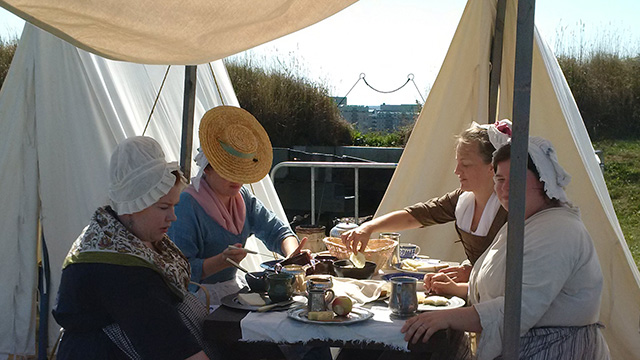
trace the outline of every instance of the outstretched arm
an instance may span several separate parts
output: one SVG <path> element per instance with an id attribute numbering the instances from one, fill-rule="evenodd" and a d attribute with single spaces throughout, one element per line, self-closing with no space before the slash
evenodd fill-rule
<path id="1" fill-rule="evenodd" d="M 397 231 L 409 229 L 418 228 L 423 225 L 405 210 L 398 210 L 364 223 L 356 228 L 343 233 L 341 237 L 343 242 L 352 252 L 356 253 L 360 249 L 364 250 L 368 243 L 370 237 L 372 233 L 376 232 L 393 231 Z"/>

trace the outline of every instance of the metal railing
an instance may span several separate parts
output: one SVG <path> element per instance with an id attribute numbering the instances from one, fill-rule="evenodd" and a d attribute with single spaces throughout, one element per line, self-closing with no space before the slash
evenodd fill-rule
<path id="1" fill-rule="evenodd" d="M 311 181 L 310 190 L 311 188 L 311 225 L 315 225 L 315 168 L 352 168 L 355 170 L 354 183 L 355 200 L 354 209 L 355 222 L 358 223 L 359 211 L 359 188 L 358 184 L 359 180 L 359 168 L 378 169 L 394 169 L 397 167 L 397 163 L 363 162 L 325 162 L 303 161 L 287 161 L 276 164 L 271 171 L 270 175 L 271 180 L 275 182 L 275 175 L 278 170 L 285 167 L 310 168 L 311 171 L 310 175 Z"/>

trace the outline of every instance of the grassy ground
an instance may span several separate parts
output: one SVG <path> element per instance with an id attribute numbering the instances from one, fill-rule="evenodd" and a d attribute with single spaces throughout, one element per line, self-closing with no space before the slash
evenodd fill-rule
<path id="1" fill-rule="evenodd" d="M 637 266 L 640 268 L 640 140 L 624 141 L 613 141 L 609 140 L 594 143 L 594 147 L 603 151 L 605 170 L 604 174 L 607 185 L 616 213 L 624 234 Z"/>

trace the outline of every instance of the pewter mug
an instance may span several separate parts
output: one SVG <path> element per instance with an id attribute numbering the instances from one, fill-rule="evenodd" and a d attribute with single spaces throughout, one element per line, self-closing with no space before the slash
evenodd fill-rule
<path id="1" fill-rule="evenodd" d="M 310 278 L 307 282 L 308 304 L 308 311 L 325 311 L 328 309 L 328 305 L 335 297 L 335 292 L 331 289 L 332 285 L 331 278 L 319 277 L 317 278 Z"/>
<path id="2" fill-rule="evenodd" d="M 416 291 L 417 279 L 405 276 L 398 276 L 390 279 L 391 285 L 391 292 L 389 302 L 389 306 L 393 316 L 400 318 L 407 318 L 415 315 L 418 307 L 417 300 L 417 293 Z"/>

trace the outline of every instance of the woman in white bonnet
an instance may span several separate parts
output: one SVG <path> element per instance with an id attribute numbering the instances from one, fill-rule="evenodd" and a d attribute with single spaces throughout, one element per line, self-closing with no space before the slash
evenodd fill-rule
<path id="1" fill-rule="evenodd" d="M 57 302 L 53 311 L 54 318 L 65 330 L 56 359 L 208 359 L 212 352 L 202 340 L 200 318 L 208 312 L 187 290 L 190 276 L 189 264 L 184 256 L 166 234 L 171 223 L 176 220 L 174 208 L 185 185 L 185 181 L 176 162 L 167 162 L 159 144 L 150 137 L 132 137 L 119 143 L 111 156 L 109 197 L 112 204 L 97 209 L 87 226 L 73 244 L 64 262 Z"/>
<path id="2" fill-rule="evenodd" d="M 609 359 L 609 352 L 598 322 L 603 279 L 594 244 L 581 220 L 578 209 L 571 206 L 564 190 L 571 178 L 559 164 L 555 151 L 550 142 L 537 136 L 529 139 L 529 156 L 526 182 L 521 325 L 520 334 L 520 359 Z M 421 314 L 407 321 L 402 329 L 406 340 L 411 342 L 426 341 L 437 329 L 450 328 L 480 333 L 476 356 L 479 360 L 496 358 L 501 355 L 504 314 L 507 224 L 497 234 L 493 243 L 478 260 L 472 271 L 469 284 L 455 284 L 442 274 L 425 278 L 425 287 L 441 294 L 449 294 L 465 298 L 473 306 Z M 495 170 L 495 190 L 503 207 L 509 208 L 510 143 L 494 153 L 493 163 Z"/>

